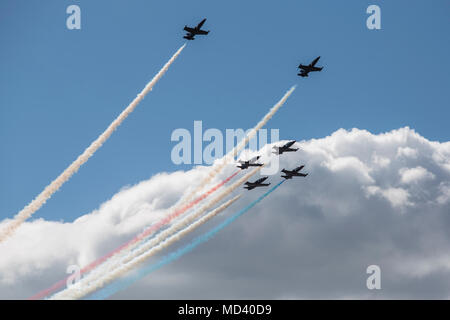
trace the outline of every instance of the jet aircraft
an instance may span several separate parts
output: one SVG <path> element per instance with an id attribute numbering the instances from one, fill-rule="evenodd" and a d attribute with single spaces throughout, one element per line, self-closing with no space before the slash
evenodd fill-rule
<path id="1" fill-rule="evenodd" d="M 298 148 L 291 148 L 291 146 L 297 141 L 293 140 L 280 147 L 274 146 L 273 148 L 275 152 L 272 152 L 279 155 L 280 155 L 285 152 L 294 152 L 298 150 Z"/>
<path id="2" fill-rule="evenodd" d="M 201 30 L 201 28 L 205 22 L 206 20 L 206 18 L 205 18 L 195 27 L 189 27 L 185 25 L 184 30 L 188 32 L 187 33 L 183 38 L 187 39 L 188 40 L 193 40 L 195 39 L 195 35 L 206 35 L 210 32 L 209 31 Z"/>
<path id="3" fill-rule="evenodd" d="M 256 162 L 260 157 L 261 156 L 257 156 L 249 160 L 245 161 L 239 160 L 240 165 L 238 166 L 237 167 L 241 169 L 246 169 L 250 167 L 251 166 L 262 166 L 264 165 L 260 163 L 256 163 Z"/>
<path id="4" fill-rule="evenodd" d="M 299 172 L 304 168 L 304 165 L 302 165 L 292 170 L 288 170 L 284 169 L 280 171 L 284 173 L 284 175 L 280 176 L 285 179 L 292 179 L 294 176 L 305 177 L 309 174 L 307 173 L 303 173 Z"/>
<path id="5" fill-rule="evenodd" d="M 308 65 L 305 65 L 301 64 L 297 67 L 300 69 L 300 73 L 298 73 L 298 76 L 304 77 L 308 77 L 309 72 L 313 72 L 320 71 L 324 68 L 322 67 L 315 67 L 316 64 L 320 58 L 320 56 L 315 59 Z"/>
<path id="6" fill-rule="evenodd" d="M 253 182 L 246 182 L 244 188 L 248 190 L 251 190 L 257 187 L 261 187 L 268 186 L 271 184 L 269 183 L 262 183 L 269 177 L 263 177 Z"/>

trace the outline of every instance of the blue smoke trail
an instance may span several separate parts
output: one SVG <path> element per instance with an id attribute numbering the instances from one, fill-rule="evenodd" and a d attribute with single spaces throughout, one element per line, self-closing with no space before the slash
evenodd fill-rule
<path id="1" fill-rule="evenodd" d="M 126 288 L 147 275 L 152 272 L 177 259 L 190 252 L 202 243 L 206 242 L 210 239 L 217 233 L 226 227 L 253 207 L 281 185 L 285 180 L 283 180 L 269 190 L 257 199 L 241 210 L 228 218 L 220 224 L 206 233 L 194 239 L 187 245 L 165 256 L 158 262 L 143 268 L 134 273 L 129 275 L 125 278 L 117 281 L 109 285 L 88 297 L 87 299 L 90 300 L 105 299 L 121 290 Z"/>

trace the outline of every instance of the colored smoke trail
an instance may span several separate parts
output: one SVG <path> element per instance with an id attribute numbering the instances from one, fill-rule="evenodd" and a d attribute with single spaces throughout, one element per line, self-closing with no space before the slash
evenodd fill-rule
<path id="1" fill-rule="evenodd" d="M 244 183 L 255 174 L 260 171 L 263 166 L 254 169 L 227 188 L 214 198 L 194 212 L 156 235 L 126 257 L 128 263 L 118 259 L 112 260 L 110 263 L 96 269 L 85 277 L 72 286 L 53 295 L 50 299 L 79 299 L 89 294 L 111 282 L 129 271 L 134 267 L 142 263 L 148 258 L 154 254 L 153 248 L 197 219 Z"/>
<path id="2" fill-rule="evenodd" d="M 223 186 L 235 177 L 241 170 L 237 170 L 237 171 L 210 189 L 206 192 L 189 203 L 179 208 L 176 208 L 170 213 L 159 221 L 149 227 L 129 241 L 123 244 L 114 250 L 94 261 L 80 270 L 80 276 L 92 270 L 114 256 L 125 250 L 131 250 L 140 242 L 161 228 L 168 224 L 174 219 L 193 207 Z M 67 281 L 71 275 L 59 281 L 49 288 L 41 291 L 28 299 L 33 300 L 42 299 L 66 285 Z"/>
<path id="3" fill-rule="evenodd" d="M 160 268 L 170 263 L 195 249 L 199 245 L 207 241 L 220 231 L 229 225 L 252 208 L 276 189 L 287 180 L 283 180 L 269 190 L 257 199 L 241 210 L 228 218 L 220 224 L 212 229 L 208 232 L 194 239 L 187 245 L 165 256 L 158 262 L 136 271 L 135 273 L 131 274 L 124 278 L 113 283 L 88 297 L 88 299 L 105 299 L 118 292 L 128 287 L 137 281 Z"/>
<path id="4" fill-rule="evenodd" d="M 295 85 L 284 94 L 284 95 L 271 109 L 263 118 L 249 133 L 233 150 L 226 155 L 222 163 L 220 163 L 214 166 L 206 178 L 202 180 L 198 187 L 187 196 L 179 202 L 181 207 L 179 211 L 183 211 L 186 206 L 182 206 L 185 203 L 191 203 L 196 193 L 203 189 L 223 168 L 234 156 L 246 146 L 251 138 L 256 134 L 259 129 L 263 127 L 284 104 L 295 89 Z M 82 273 L 88 272 L 96 267 L 118 252 L 120 252 L 125 249 L 129 248 L 130 244 L 128 243 L 113 252 L 93 263 L 86 268 L 82 269 Z M 44 297 L 62 287 L 65 283 L 67 279 L 63 279 L 50 288 L 39 293 L 30 299 L 38 299 Z M 144 233 L 131 241 L 131 246 L 139 242 L 149 235 Z M 148 232 L 150 234 L 155 230 Z"/>
<path id="5" fill-rule="evenodd" d="M 134 110 L 142 99 L 151 91 L 153 87 L 162 77 L 182 51 L 187 44 L 183 44 L 156 75 L 135 98 L 95 141 L 93 141 L 89 147 L 54 180 L 34 199 L 18 213 L 13 218 L 0 233 L 0 243 L 4 241 L 11 236 L 20 225 L 30 217 L 45 204 L 45 203 L 54 193 L 60 189 L 62 185 L 72 177 L 78 170 L 108 139 L 112 134 L 120 125 Z"/>

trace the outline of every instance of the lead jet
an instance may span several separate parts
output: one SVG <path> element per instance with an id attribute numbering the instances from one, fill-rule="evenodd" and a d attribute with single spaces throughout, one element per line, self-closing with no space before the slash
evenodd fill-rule
<path id="1" fill-rule="evenodd" d="M 210 32 L 209 31 L 201 30 L 201 28 L 205 22 L 206 20 L 206 18 L 202 20 L 196 27 L 192 28 L 185 25 L 184 30 L 188 32 L 183 38 L 187 39 L 188 40 L 193 40 L 195 39 L 195 35 L 206 35 Z"/>
<path id="2" fill-rule="evenodd" d="M 264 177 L 259 179 L 254 182 L 246 182 L 244 188 L 248 190 L 251 190 L 257 187 L 261 187 L 268 186 L 271 184 L 269 183 L 262 183 L 269 177 Z"/>
<path id="3" fill-rule="evenodd" d="M 280 147 L 274 146 L 273 148 L 275 152 L 272 152 L 278 155 L 280 155 L 285 152 L 294 152 L 298 150 L 298 148 L 291 148 L 291 147 L 296 141 L 297 140 L 293 140 Z"/>
<path id="4" fill-rule="evenodd" d="M 260 157 L 261 156 L 257 156 L 249 160 L 245 161 L 239 160 L 240 165 L 238 166 L 237 167 L 244 170 L 245 169 L 249 168 L 251 166 L 262 166 L 264 165 L 260 163 L 256 163 L 256 162 Z"/>
<path id="5" fill-rule="evenodd" d="M 292 179 L 292 177 L 297 176 L 301 177 L 305 177 L 309 174 L 307 173 L 303 173 L 299 172 L 304 168 L 304 165 L 302 165 L 292 170 L 288 170 L 284 169 L 280 171 L 284 173 L 284 175 L 280 176 L 285 179 Z"/>
<path id="6" fill-rule="evenodd" d="M 316 64 L 320 58 L 320 56 L 319 56 L 312 62 L 308 65 L 305 65 L 301 64 L 297 67 L 300 69 L 300 73 L 298 73 L 298 76 L 304 77 L 308 77 L 309 72 L 313 72 L 320 71 L 324 68 L 322 67 L 315 67 Z"/>

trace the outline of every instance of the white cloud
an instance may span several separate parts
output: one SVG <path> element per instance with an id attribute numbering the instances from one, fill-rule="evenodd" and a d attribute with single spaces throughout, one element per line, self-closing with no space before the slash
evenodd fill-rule
<path id="1" fill-rule="evenodd" d="M 448 182 L 442 182 L 439 187 L 440 193 L 440 194 L 437 198 L 437 202 L 442 205 L 447 203 L 450 202 L 450 182 L 446 181 Z"/>
<path id="2" fill-rule="evenodd" d="M 388 167 L 391 162 L 391 160 L 389 158 L 376 155 L 375 153 L 372 157 L 372 162 L 376 165 L 380 167 Z"/>
<path id="3" fill-rule="evenodd" d="M 413 158 L 417 158 L 418 152 L 417 150 L 409 147 L 399 147 L 397 151 L 397 152 L 396 156 L 399 157 Z"/>
<path id="4" fill-rule="evenodd" d="M 354 174 L 360 179 L 361 183 L 375 183 L 369 172 L 370 170 L 362 161 L 357 158 L 353 156 L 346 156 L 344 157 L 335 157 L 331 158 L 324 162 L 324 164 L 330 171 L 335 172 L 344 172 L 348 171 Z"/>
<path id="5" fill-rule="evenodd" d="M 404 168 L 400 169 L 399 173 L 401 177 L 401 182 L 405 184 L 407 184 L 417 182 L 424 179 L 434 179 L 434 174 L 428 171 L 424 168 L 420 166 L 413 168 Z"/>
<path id="6" fill-rule="evenodd" d="M 371 264 L 381 265 L 383 288 L 377 297 L 393 298 L 426 297 L 444 298 L 450 296 L 450 263 L 448 258 L 450 218 L 450 186 L 449 182 L 450 144 L 429 141 L 408 127 L 376 135 L 364 130 L 339 130 L 324 138 L 301 141 L 299 152 L 284 154 L 280 157 L 280 168 L 293 168 L 303 163 L 309 177 L 287 181 L 269 197 L 210 241 L 182 259 L 156 272 L 129 289 L 118 294 L 115 298 L 266 298 L 289 297 L 318 298 L 373 297 L 365 288 L 366 267 Z M 0 245 L 0 298 L 25 298 L 63 278 L 68 265 L 77 264 L 83 266 L 129 239 L 158 218 L 198 181 L 207 174 L 207 167 L 197 167 L 187 172 L 161 173 L 146 181 L 125 188 L 93 211 L 71 222 L 36 220 L 25 223 L 11 239 Z M 262 194 L 263 190 L 252 190 L 216 220 L 220 220 Z M 233 173 L 235 166 L 229 166 L 214 183 Z M 279 174 L 269 177 L 272 184 L 280 180 Z"/>
<path id="7" fill-rule="evenodd" d="M 394 188 L 382 189 L 377 186 L 370 186 L 366 188 L 368 196 L 380 195 L 389 201 L 394 208 L 401 208 L 405 206 L 412 205 L 412 204 L 409 200 L 409 192 L 401 188 Z"/>

